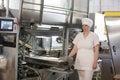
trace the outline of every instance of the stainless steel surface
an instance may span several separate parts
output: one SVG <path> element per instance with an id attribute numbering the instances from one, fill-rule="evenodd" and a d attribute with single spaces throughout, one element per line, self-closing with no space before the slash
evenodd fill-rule
<path id="1" fill-rule="evenodd" d="M 41 0 L 41 1 L 37 1 L 37 3 L 35 3 L 34 1 L 31 2 L 31 1 L 21 0 L 21 5 L 20 5 L 20 21 L 22 24 L 23 20 L 25 20 L 26 18 L 30 20 L 35 20 L 36 22 L 39 22 L 41 24 L 42 21 L 42 16 L 43 16 L 43 4 L 44 4 L 44 0 Z M 33 16 L 32 17 L 30 16 L 29 17 L 31 17 L 30 19 L 26 17 L 25 19 L 25 16 L 23 16 L 26 13 L 27 10 L 28 12 L 31 11 L 33 14 L 36 13 L 36 11 L 39 11 L 37 12 L 38 14 L 36 18 L 37 18 L 37 20 Z M 28 5 L 29 7 L 27 7 Z M 28 15 L 29 13 L 27 13 Z M 36 6 L 36 7 L 33 6 Z M 33 13 L 33 12 L 35 12 Z M 34 16 L 36 16 L 34 15 Z M 37 8 L 36 7 L 37 7 Z M 40 9 L 39 9 L 40 8 Z"/>
<path id="2" fill-rule="evenodd" d="M 7 69 L 3 71 L 5 72 L 2 73 L 3 77 L 2 75 L 3 79 L 1 80 L 17 80 L 17 60 L 16 62 L 17 58 L 17 55 L 16 57 L 17 53 L 17 52 L 15 48 L 5 47 L 4 46 L 4 50 L 3 53 L 4 51 L 4 56 L 6 56 L 8 62 L 7 65 Z"/>
<path id="3" fill-rule="evenodd" d="M 71 68 L 70 67 L 70 65 L 74 64 L 72 62 L 74 61 L 72 59 L 65 57 L 67 58 L 63 57 L 65 58 L 59 58 L 51 57 L 47 56 L 49 57 L 45 56 L 31 56 L 33 57 L 26 56 L 25 59 L 26 62 L 29 63 L 41 65 L 45 65 L 50 67 L 54 67 L 63 69 L 63 70 Z"/>
<path id="4" fill-rule="evenodd" d="M 40 56 L 32 56 L 34 57 L 29 57 L 35 59 L 50 61 L 56 62 L 60 63 L 58 62 L 63 62 L 65 61 L 59 58 L 52 57 Z"/>
<path id="5" fill-rule="evenodd" d="M 41 25 L 41 22 L 45 24 L 45 23 L 50 24 L 55 24 L 68 23 L 72 24 L 73 23 L 77 23 L 77 20 L 80 20 L 83 16 L 86 17 L 87 17 L 88 13 L 88 5 L 79 5 L 78 3 L 89 4 L 89 1 L 85 0 L 84 3 L 82 1 L 78 0 L 74 1 L 75 0 L 62 0 L 64 1 L 58 0 L 38 0 L 40 1 L 36 0 L 29 0 L 31 1 L 25 0 L 21 0 L 20 11 L 20 15 L 21 21 L 23 21 L 27 20 L 28 23 L 31 19 L 34 19 L 34 21 L 40 23 Z M 38 4 L 39 2 L 39 6 Z M 82 6 L 82 8 L 80 7 Z"/>
<path id="6" fill-rule="evenodd" d="M 109 45 L 111 52 L 113 62 L 113 66 L 114 68 L 113 69 L 115 70 L 115 74 L 120 74 L 120 62 L 119 64 L 120 58 L 120 17 L 106 17 L 105 22 L 106 20 L 106 24 L 108 35 Z"/>
<path id="7" fill-rule="evenodd" d="M 0 55 L 0 70 L 5 70 L 7 66 L 7 61 L 6 57 L 5 57 L 2 55 Z"/>
<path id="8" fill-rule="evenodd" d="M 3 51 L 2 55 L 6 57 L 5 58 L 7 59 L 7 65 L 5 70 L 1 71 L 0 72 L 0 80 L 17 80 L 17 69 L 18 61 L 17 63 L 18 59 L 17 60 L 18 56 L 18 42 L 19 30 L 19 26 L 17 24 L 13 24 L 13 30 L 8 31 L 4 30 L 1 31 L 0 29 L 0 34 L 2 34 L 2 36 L 4 39 L 3 44 L 2 42 L 3 46 Z M 3 19 L 5 20 L 3 21 L 9 22 L 8 19 L 13 19 L 13 23 L 16 22 L 16 18 L 3 18 L 0 17 L 1 22 Z"/>

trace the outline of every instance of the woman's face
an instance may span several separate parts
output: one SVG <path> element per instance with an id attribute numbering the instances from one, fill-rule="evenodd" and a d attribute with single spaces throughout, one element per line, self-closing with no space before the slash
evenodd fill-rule
<path id="1" fill-rule="evenodd" d="M 90 27 L 88 25 L 84 24 L 82 26 L 83 31 L 89 31 L 90 29 Z"/>

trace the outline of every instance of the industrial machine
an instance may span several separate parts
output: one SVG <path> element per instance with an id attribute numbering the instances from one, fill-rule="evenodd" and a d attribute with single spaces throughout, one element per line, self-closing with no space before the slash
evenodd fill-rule
<path id="1" fill-rule="evenodd" d="M 120 28 L 120 12 L 105 12 L 105 16 L 107 17 L 105 17 L 107 32 L 108 32 L 108 36 L 110 51 L 112 56 L 112 60 L 113 66 L 112 65 L 114 75 L 120 74 L 120 67 L 119 69 L 120 66 L 120 62 L 119 64 L 120 58 L 119 59 L 120 55 L 119 53 L 120 53 L 119 47 L 120 48 L 119 40 L 120 34 L 119 36 Z"/>
<path id="2" fill-rule="evenodd" d="M 47 25 L 36 26 L 38 27 L 36 28 L 33 27 L 35 27 L 33 24 L 32 27 L 35 29 L 31 29 L 31 27 L 24 29 L 24 32 L 19 35 L 23 34 L 24 35 L 20 36 L 19 47 L 18 66 L 19 64 L 18 71 L 18 79 L 21 80 L 26 80 L 33 79 L 33 80 L 37 78 L 39 80 L 43 80 L 43 78 L 40 76 L 43 75 L 46 76 L 44 75 L 48 74 L 52 76 L 47 76 L 44 78 L 45 80 L 49 80 L 49 78 L 52 78 L 52 80 L 57 80 L 61 78 L 62 79 L 67 77 L 64 77 L 72 73 L 72 69 L 73 59 L 66 56 L 64 55 L 67 55 L 63 52 L 64 44 L 64 38 L 63 40 L 64 35 L 63 32 L 64 34 L 63 26 Z M 38 75 L 38 73 L 41 74 L 41 75 Z M 24 37 L 25 34 L 25 39 Z"/>
<path id="3" fill-rule="evenodd" d="M 30 26 L 23 30 L 22 28 L 23 33 L 19 33 L 23 35 L 19 37 L 21 38 L 20 39 L 19 44 L 20 42 L 19 49 L 19 59 L 18 66 L 19 64 L 18 70 L 19 80 L 37 80 L 35 79 L 42 80 L 47 80 L 51 79 L 54 80 L 63 79 L 68 80 L 68 79 L 72 80 L 74 79 L 70 76 L 69 75 L 73 73 L 74 73 L 73 75 L 76 80 L 78 79 L 77 72 L 71 68 L 73 68 L 73 59 L 72 59 L 67 56 L 70 54 L 67 54 L 71 51 L 73 44 L 72 46 L 72 42 L 77 33 L 82 32 L 81 26 L 80 24 L 78 25 L 73 25 L 67 28 L 66 32 L 65 29 L 66 28 L 62 26 L 52 25 L 43 25 L 37 26 L 39 25 L 34 25 Z M 101 75 L 100 75 L 96 78 L 101 78 Z M 101 70 L 100 69 L 99 74 L 101 74 Z M 43 75 L 44 77 L 44 78 L 42 77 Z M 47 75 L 49 76 L 46 76 Z"/>
<path id="4" fill-rule="evenodd" d="M 0 68 L 0 80 L 17 80 L 17 66 L 18 58 L 17 60 L 18 54 L 18 41 L 19 31 L 19 27 L 17 21 L 17 19 L 15 18 L 8 18 L 0 17 L 0 45 L 1 45 L 0 49 L 1 49 L 0 53 L 1 59 L 0 57 L 1 62 L 0 63 L 1 67 L 5 66 L 3 67 L 5 68 Z M 3 61 L 5 62 L 2 62 Z"/>

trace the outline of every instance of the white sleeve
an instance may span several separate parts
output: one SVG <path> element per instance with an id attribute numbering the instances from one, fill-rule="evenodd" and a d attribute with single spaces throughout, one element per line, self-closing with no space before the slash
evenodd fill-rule
<path id="1" fill-rule="evenodd" d="M 99 38 L 97 34 L 94 34 L 94 45 L 95 47 L 98 43 L 99 45 Z"/>
<path id="2" fill-rule="evenodd" d="M 73 42 L 73 44 L 77 45 L 79 38 L 79 34 L 77 34 L 74 39 Z"/>

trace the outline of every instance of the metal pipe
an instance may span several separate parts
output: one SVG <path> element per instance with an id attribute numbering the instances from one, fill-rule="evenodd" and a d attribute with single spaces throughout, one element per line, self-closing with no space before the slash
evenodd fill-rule
<path id="1" fill-rule="evenodd" d="M 28 4 L 37 5 L 41 5 L 41 4 L 29 2 L 24 1 L 24 3 Z"/>
<path id="2" fill-rule="evenodd" d="M 72 10 L 70 17 L 70 23 L 71 25 L 73 20 L 73 16 L 74 4 L 74 0 L 72 0 L 71 7 L 71 12 Z"/>
<path id="3" fill-rule="evenodd" d="M 6 17 L 10 16 L 9 15 L 9 0 L 7 0 L 6 3 L 7 3 L 6 10 Z"/>
<path id="4" fill-rule="evenodd" d="M 41 25 L 42 21 L 43 13 L 44 4 L 44 0 L 41 0 L 40 12 L 40 18 L 39 16 L 40 20 L 39 19 Z"/>
<path id="5" fill-rule="evenodd" d="M 87 1 L 87 16 L 88 18 L 89 11 L 89 7 L 90 3 L 89 5 L 90 1 L 88 0 Z"/>
<path id="6" fill-rule="evenodd" d="M 23 4 L 23 0 L 20 0 L 20 4 L 19 11 L 20 9 L 19 16 L 19 22 L 22 22 L 22 12 Z"/>

